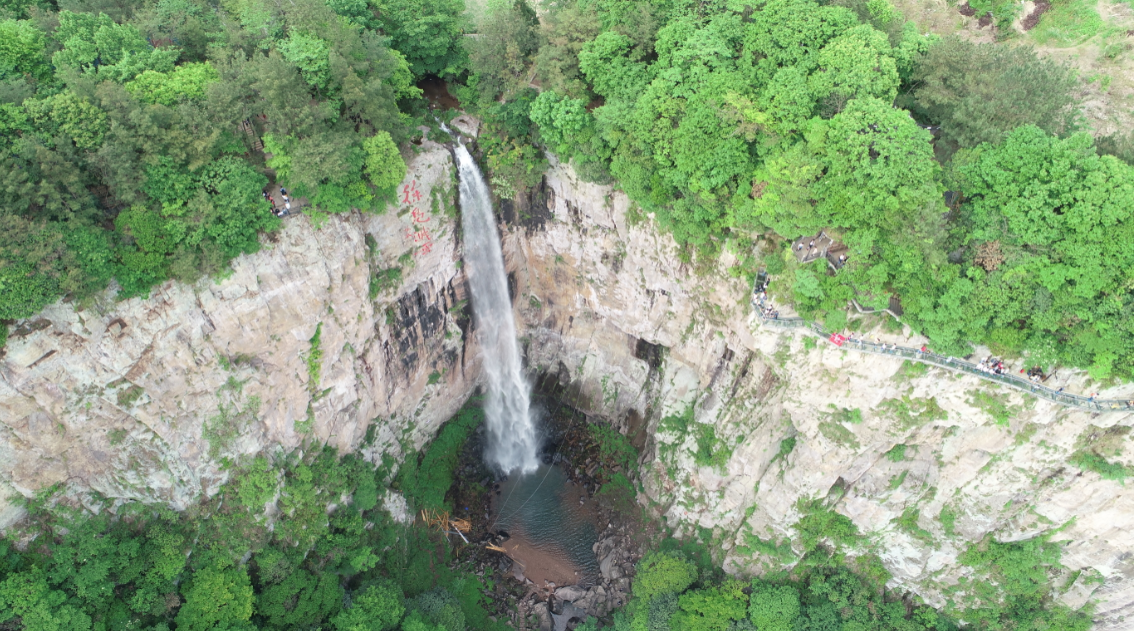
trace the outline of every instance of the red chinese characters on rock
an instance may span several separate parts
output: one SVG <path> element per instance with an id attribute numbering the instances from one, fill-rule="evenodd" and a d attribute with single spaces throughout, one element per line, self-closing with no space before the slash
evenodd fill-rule
<path id="1" fill-rule="evenodd" d="M 411 184 L 403 186 L 403 194 L 402 203 L 407 204 L 412 204 L 420 202 L 422 198 L 422 194 L 418 189 L 416 180 L 412 180 Z"/>
<path id="2" fill-rule="evenodd" d="M 419 247 L 414 252 L 415 256 L 431 253 L 433 242 L 432 236 L 425 224 L 431 222 L 431 218 L 428 214 L 416 207 L 411 207 L 411 214 L 413 225 L 405 229 L 405 237 Z M 403 195 L 402 202 L 406 204 L 413 204 L 421 200 L 423 196 L 417 188 L 417 183 L 415 179 L 411 184 L 403 186 Z"/>

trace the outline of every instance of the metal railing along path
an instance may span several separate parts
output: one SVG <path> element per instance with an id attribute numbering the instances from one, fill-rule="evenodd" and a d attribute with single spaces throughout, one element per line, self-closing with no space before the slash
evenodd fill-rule
<path id="1" fill-rule="evenodd" d="M 856 350 L 862 352 L 893 356 L 929 364 L 950 370 L 972 374 L 983 379 L 999 383 L 1066 406 L 1097 412 L 1134 411 L 1130 400 L 1098 399 L 1059 391 L 1011 374 L 997 374 L 984 371 L 974 364 L 965 360 L 918 349 L 888 344 L 880 344 L 852 337 L 847 338 L 840 348 Z M 823 338 L 829 338 L 830 334 L 820 324 L 797 317 L 766 317 L 761 310 L 756 309 L 762 325 L 774 328 L 806 328 Z"/>

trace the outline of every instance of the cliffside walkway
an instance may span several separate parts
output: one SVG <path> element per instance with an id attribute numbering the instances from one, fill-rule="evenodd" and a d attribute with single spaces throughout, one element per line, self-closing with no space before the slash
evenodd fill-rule
<path id="1" fill-rule="evenodd" d="M 954 371 L 970 373 L 983 379 L 999 383 L 1066 406 L 1097 412 L 1134 411 L 1131 400 L 1097 399 L 1055 390 L 1011 374 L 996 374 L 983 371 L 974 364 L 962 359 L 895 345 L 874 343 L 849 336 L 840 348 L 882 355 L 893 356 L 929 364 Z M 798 317 L 768 318 L 758 308 L 756 312 L 765 327 L 786 329 L 797 328 L 807 329 L 823 338 L 829 338 L 831 334 L 818 324 Z"/>

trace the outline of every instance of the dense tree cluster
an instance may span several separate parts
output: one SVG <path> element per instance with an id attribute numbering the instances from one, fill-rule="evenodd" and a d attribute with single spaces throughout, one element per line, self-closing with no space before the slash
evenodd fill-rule
<path id="1" fill-rule="evenodd" d="M 485 417 L 475 403 L 462 409 L 419 454 L 410 454 L 394 476 L 388 455 L 378 468 L 353 454 L 339 456 L 332 447 L 231 462 L 232 475 L 215 496 L 179 514 L 164 508 L 86 495 L 82 509 L 50 487 L 27 503 L 28 517 L 0 543 L 0 628 L 31 631 L 285 631 L 502 631 L 510 627 L 489 617 L 484 599 L 496 579 L 491 571 L 477 571 L 468 548 L 454 555 L 446 537 L 421 520 L 409 525 L 394 522 L 382 499 L 387 485 L 403 495 L 410 508 L 453 511 L 454 486 L 462 451 Z M 583 631 L 917 631 L 956 631 L 966 629 L 1016 629 L 1022 631 L 1085 631 L 1091 623 L 1087 612 L 1074 612 L 1054 599 L 1053 580 L 1068 573 L 1061 563 L 1062 546 L 1043 537 L 1005 544 L 988 539 L 969 545 L 960 558 L 970 578 L 944 590 L 949 605 L 939 611 L 884 586 L 891 578 L 853 523 L 820 500 L 800 502 L 795 542 L 766 542 L 748 532 L 739 550 L 751 559 L 770 552 L 792 567 L 748 582 L 729 578 L 714 561 L 713 531 L 702 529 L 684 542 L 663 536 L 638 564 L 632 584 L 633 601 L 603 621 L 592 618 L 577 627 Z M 604 427 L 591 426 L 605 463 L 632 466 L 634 451 L 625 438 Z"/>
<path id="2" fill-rule="evenodd" d="M 261 455 L 239 467 L 217 496 L 182 514 L 152 506 L 96 501 L 102 510 L 96 515 L 69 507 L 46 491 L 29 505 L 30 516 L 23 526 L 27 550 L 17 550 L 12 537 L 0 540 L 0 627 L 33 631 L 88 631 L 130 629 L 145 631 L 253 631 L 257 630 L 392 631 L 452 631 L 504 629 L 490 620 L 482 604 L 485 582 L 455 562 L 445 538 L 429 528 L 397 524 L 380 504 L 380 488 L 392 483 L 416 507 L 449 508 L 443 498 L 452 483 L 456 454 L 484 417 L 478 408 L 465 408 L 423 453 L 391 481 L 390 466 L 377 468 L 353 455 L 340 457 L 331 449 L 279 457 L 275 463 Z"/>
<path id="3" fill-rule="evenodd" d="M 364 2 L 305 0 L 283 4 L 246 0 L 218 3 L 201 0 L 160 0 L 139 2 L 3 3 L 0 7 L 0 265 L 0 321 L 27 317 L 64 294 L 80 301 L 117 280 L 122 298 L 143 294 L 168 277 L 188 282 L 222 270 L 232 257 L 257 250 L 260 233 L 280 227 L 260 193 L 272 177 L 312 203 L 315 214 L 382 207 L 406 172 L 397 144 L 407 140 L 421 102 L 414 73 L 449 72 L 464 65 L 460 36 L 463 7 L 427 2 L 400 2 L 377 8 Z M 253 136 L 242 132 L 242 124 L 263 139 L 270 158 L 252 148 Z"/>
<path id="4" fill-rule="evenodd" d="M 961 595 L 958 587 L 944 588 L 950 604 L 939 610 L 920 603 L 916 596 L 889 591 L 885 586 L 891 577 L 873 554 L 846 555 L 847 550 L 862 549 L 862 538 L 851 521 L 817 501 L 801 502 L 802 519 L 796 524 L 796 545 L 782 544 L 786 551 L 801 552 L 790 571 L 771 571 L 751 581 L 730 578 L 713 565 L 707 544 L 711 544 L 711 533 L 702 541 L 665 539 L 639 562 L 633 582 L 633 600 L 605 626 L 593 618 L 580 628 L 584 631 L 795 631 L 847 631 L 863 629 L 894 631 L 956 631 L 960 629 L 998 629 L 1084 631 L 1090 627 L 1090 617 L 1056 602 L 1051 591 L 1052 579 L 1063 571 L 1060 545 L 1040 538 L 1007 544 L 988 540 L 971 545 L 959 560 L 973 573 L 975 594 Z M 777 547 L 748 534 L 748 538 L 767 552 Z"/>
<path id="5" fill-rule="evenodd" d="M 271 176 L 311 202 L 314 215 L 381 207 L 405 170 L 398 149 L 421 123 L 431 124 L 416 79 L 441 75 L 463 104 L 485 119 L 480 146 L 491 183 L 501 197 L 520 196 L 540 182 L 550 150 L 590 181 L 616 184 L 685 246 L 689 256 L 710 261 L 724 246 L 745 253 L 757 242 L 780 296 L 834 329 L 844 327 L 849 300 L 877 308 L 899 298 L 907 321 L 945 353 L 965 353 L 974 342 L 1052 362 L 1090 368 L 1095 377 L 1130 377 L 1134 359 L 1134 289 L 1128 233 L 1133 220 L 1129 139 L 1114 135 L 1094 144 L 1083 134 L 1074 73 L 1023 48 L 922 35 L 885 0 L 763 0 L 756 2 L 669 0 L 573 0 L 492 2 L 469 13 L 459 0 L 304 0 L 283 4 L 249 0 L 140 0 L 115 3 L 7 0 L 0 10 L 0 302 L 0 321 L 27 317 L 63 294 L 81 301 L 117 278 L 121 297 L 140 295 L 167 277 L 187 281 L 222 270 L 233 256 L 257 249 L 258 234 L 280 225 L 257 194 Z M 849 247 L 849 261 L 838 273 L 796 265 L 783 247 L 787 241 L 823 229 Z M 262 135 L 267 160 L 240 130 L 244 120 Z M 946 208 L 944 191 L 958 191 L 961 202 Z"/>
<path id="6" fill-rule="evenodd" d="M 1097 150 L 1083 131 L 1074 74 L 1066 67 L 1039 58 L 1030 49 L 921 35 L 884 0 L 765 0 L 758 2 L 707 2 L 623 0 L 561 0 L 545 4 L 540 26 L 519 19 L 522 3 L 487 13 L 479 29 L 495 36 L 471 41 L 471 73 L 461 97 L 480 109 L 503 146 L 535 141 L 571 163 L 585 179 L 614 183 L 684 243 L 690 255 L 711 259 L 723 246 L 746 252 L 762 236 L 764 259 L 781 297 L 836 330 L 846 325 L 847 303 L 883 308 L 896 295 L 910 324 L 946 353 L 966 354 L 973 343 L 991 344 L 1000 353 L 1029 353 L 1039 363 L 1086 367 L 1097 377 L 1134 377 L 1134 252 L 1126 235 L 1134 225 L 1133 167 L 1104 153 L 1130 158 L 1128 138 L 1108 137 Z M 795 265 L 785 242 L 822 229 L 849 247 L 849 263 L 837 272 Z M 534 127 L 500 125 L 506 109 L 525 110 Z M 524 106 L 529 75 L 543 90 Z M 961 203 L 946 208 L 944 191 L 959 191 Z M 517 191 L 524 184 L 507 172 L 501 175 Z"/>

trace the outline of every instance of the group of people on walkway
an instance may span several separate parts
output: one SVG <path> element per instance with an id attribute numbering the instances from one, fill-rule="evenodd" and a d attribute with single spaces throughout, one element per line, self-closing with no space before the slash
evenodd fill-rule
<path id="1" fill-rule="evenodd" d="M 767 300 L 767 293 L 768 281 L 764 281 L 754 293 L 754 300 L 764 319 L 778 319 L 779 313 Z"/>
<path id="2" fill-rule="evenodd" d="M 1026 374 L 1031 382 L 1035 383 L 1039 383 L 1047 379 L 1047 377 L 1044 373 L 1042 368 L 1038 366 L 1034 366 L 1026 371 Z M 1025 369 L 1021 369 L 1021 373 L 1025 373 Z"/>
<path id="3" fill-rule="evenodd" d="M 990 356 L 983 359 L 978 363 L 977 368 L 983 372 L 996 375 L 1002 375 L 1006 372 L 1004 362 L 998 358 L 993 356 Z"/>
<path id="4" fill-rule="evenodd" d="M 264 199 L 270 203 L 272 212 L 278 217 L 283 217 L 289 215 L 291 207 L 289 197 L 286 188 L 281 187 L 279 192 L 282 199 L 282 204 L 277 203 L 275 197 L 270 194 L 266 188 L 262 192 Z"/>

